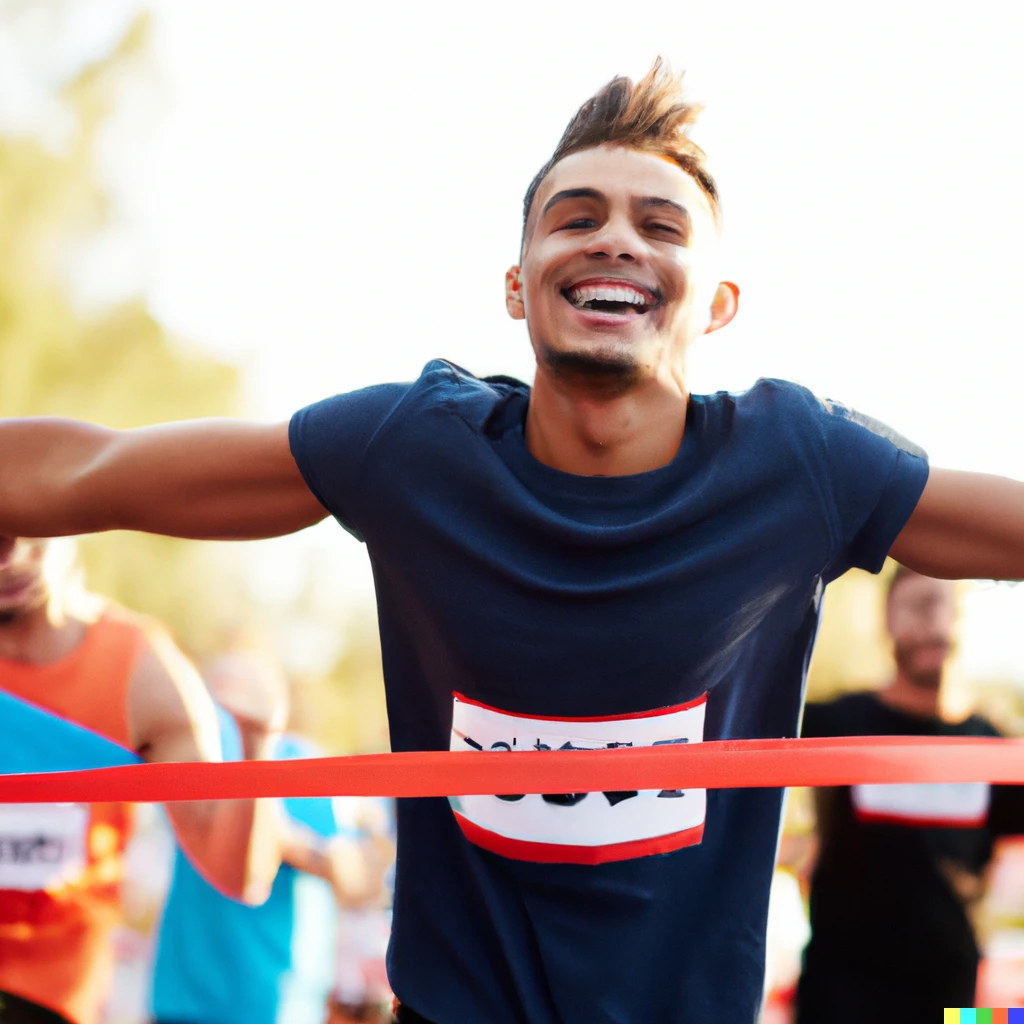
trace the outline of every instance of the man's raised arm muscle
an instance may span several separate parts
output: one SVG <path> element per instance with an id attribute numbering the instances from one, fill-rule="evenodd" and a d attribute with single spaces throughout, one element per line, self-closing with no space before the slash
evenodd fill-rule
<path id="1" fill-rule="evenodd" d="M 0 536 L 56 536 L 125 529 L 199 539 L 251 539 L 288 534 L 323 519 L 327 513 L 305 483 L 290 453 L 287 424 L 266 425 L 234 420 L 211 419 L 180 422 L 128 430 L 113 430 L 63 418 L 0 419 Z"/>
<path id="2" fill-rule="evenodd" d="M 923 493 L 913 513 L 890 550 L 891 557 L 922 575 L 946 579 L 1024 580 L 1024 483 L 999 476 L 933 468 Z"/>

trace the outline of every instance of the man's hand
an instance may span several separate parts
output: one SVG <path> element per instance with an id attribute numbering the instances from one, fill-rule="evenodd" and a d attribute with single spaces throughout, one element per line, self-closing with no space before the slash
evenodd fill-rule
<path id="1" fill-rule="evenodd" d="M 372 836 L 360 840 L 338 839 L 332 840 L 328 847 L 327 854 L 330 865 L 330 882 L 337 901 L 342 908 L 350 909 L 368 906 L 380 905 L 386 895 L 385 880 L 395 858 L 394 844 L 384 837 Z"/>
<path id="2" fill-rule="evenodd" d="M 394 843 L 384 837 L 374 836 L 360 839 L 340 837 L 324 841 L 308 830 L 289 821 L 283 820 L 282 860 L 298 869 L 325 879 L 331 886 L 338 904 L 345 909 L 356 909 L 380 904 L 386 894 L 385 879 L 395 857 Z"/>

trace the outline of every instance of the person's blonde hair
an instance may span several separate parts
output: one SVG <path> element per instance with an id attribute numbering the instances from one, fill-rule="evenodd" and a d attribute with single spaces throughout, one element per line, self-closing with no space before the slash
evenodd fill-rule
<path id="1" fill-rule="evenodd" d="M 533 179 L 524 198 L 523 221 L 524 239 L 532 206 L 539 187 L 556 163 L 575 152 L 605 144 L 616 145 L 657 154 L 673 161 L 696 181 L 706 196 L 716 219 L 720 216 L 720 203 L 717 185 L 705 166 L 706 154 L 687 135 L 703 108 L 684 99 L 682 84 L 683 74 L 674 74 L 659 56 L 639 83 L 622 76 L 613 79 L 581 106 L 567 126 L 552 156 Z"/>

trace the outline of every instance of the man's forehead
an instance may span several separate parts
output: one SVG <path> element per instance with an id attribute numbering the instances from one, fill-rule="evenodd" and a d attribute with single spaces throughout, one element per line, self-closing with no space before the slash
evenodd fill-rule
<path id="1" fill-rule="evenodd" d="M 554 193 L 577 189 L 590 189 L 598 191 L 610 199 L 625 196 L 655 196 L 672 200 L 692 211 L 699 207 L 711 214 L 710 206 L 696 181 L 668 156 L 623 147 L 603 145 L 570 154 L 555 164 L 542 183 L 534 201 L 534 209 L 539 213 Z"/>

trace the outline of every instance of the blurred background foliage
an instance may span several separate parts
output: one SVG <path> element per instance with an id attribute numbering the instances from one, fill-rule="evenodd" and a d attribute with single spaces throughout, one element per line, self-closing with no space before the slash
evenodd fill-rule
<path id="1" fill-rule="evenodd" d="M 73 264 L 111 221 L 111 201 L 96 167 L 99 136 L 134 77 L 145 72 L 150 20 L 140 13 L 104 55 L 47 84 L 47 122 L 61 127 L 58 133 L 0 130 L 0 416 L 47 415 L 74 417 L 120 429 L 170 420 L 245 414 L 241 369 L 212 357 L 197 343 L 167 334 L 141 296 L 98 309 L 76 300 Z M 377 628 L 371 615 L 332 618 L 330 609 L 309 607 L 317 587 L 310 577 L 291 608 L 263 607 L 246 586 L 243 547 L 116 532 L 81 539 L 80 553 L 90 588 L 169 623 L 185 649 L 199 662 L 233 644 L 294 648 L 309 636 L 309 619 L 343 633 L 328 665 L 311 666 L 300 650 L 291 659 L 295 725 L 334 753 L 387 748 Z M 0 3 L 0 31 L 19 32 L 25 19 L 42 17 L 56 38 L 69 11 L 67 2 Z"/>

